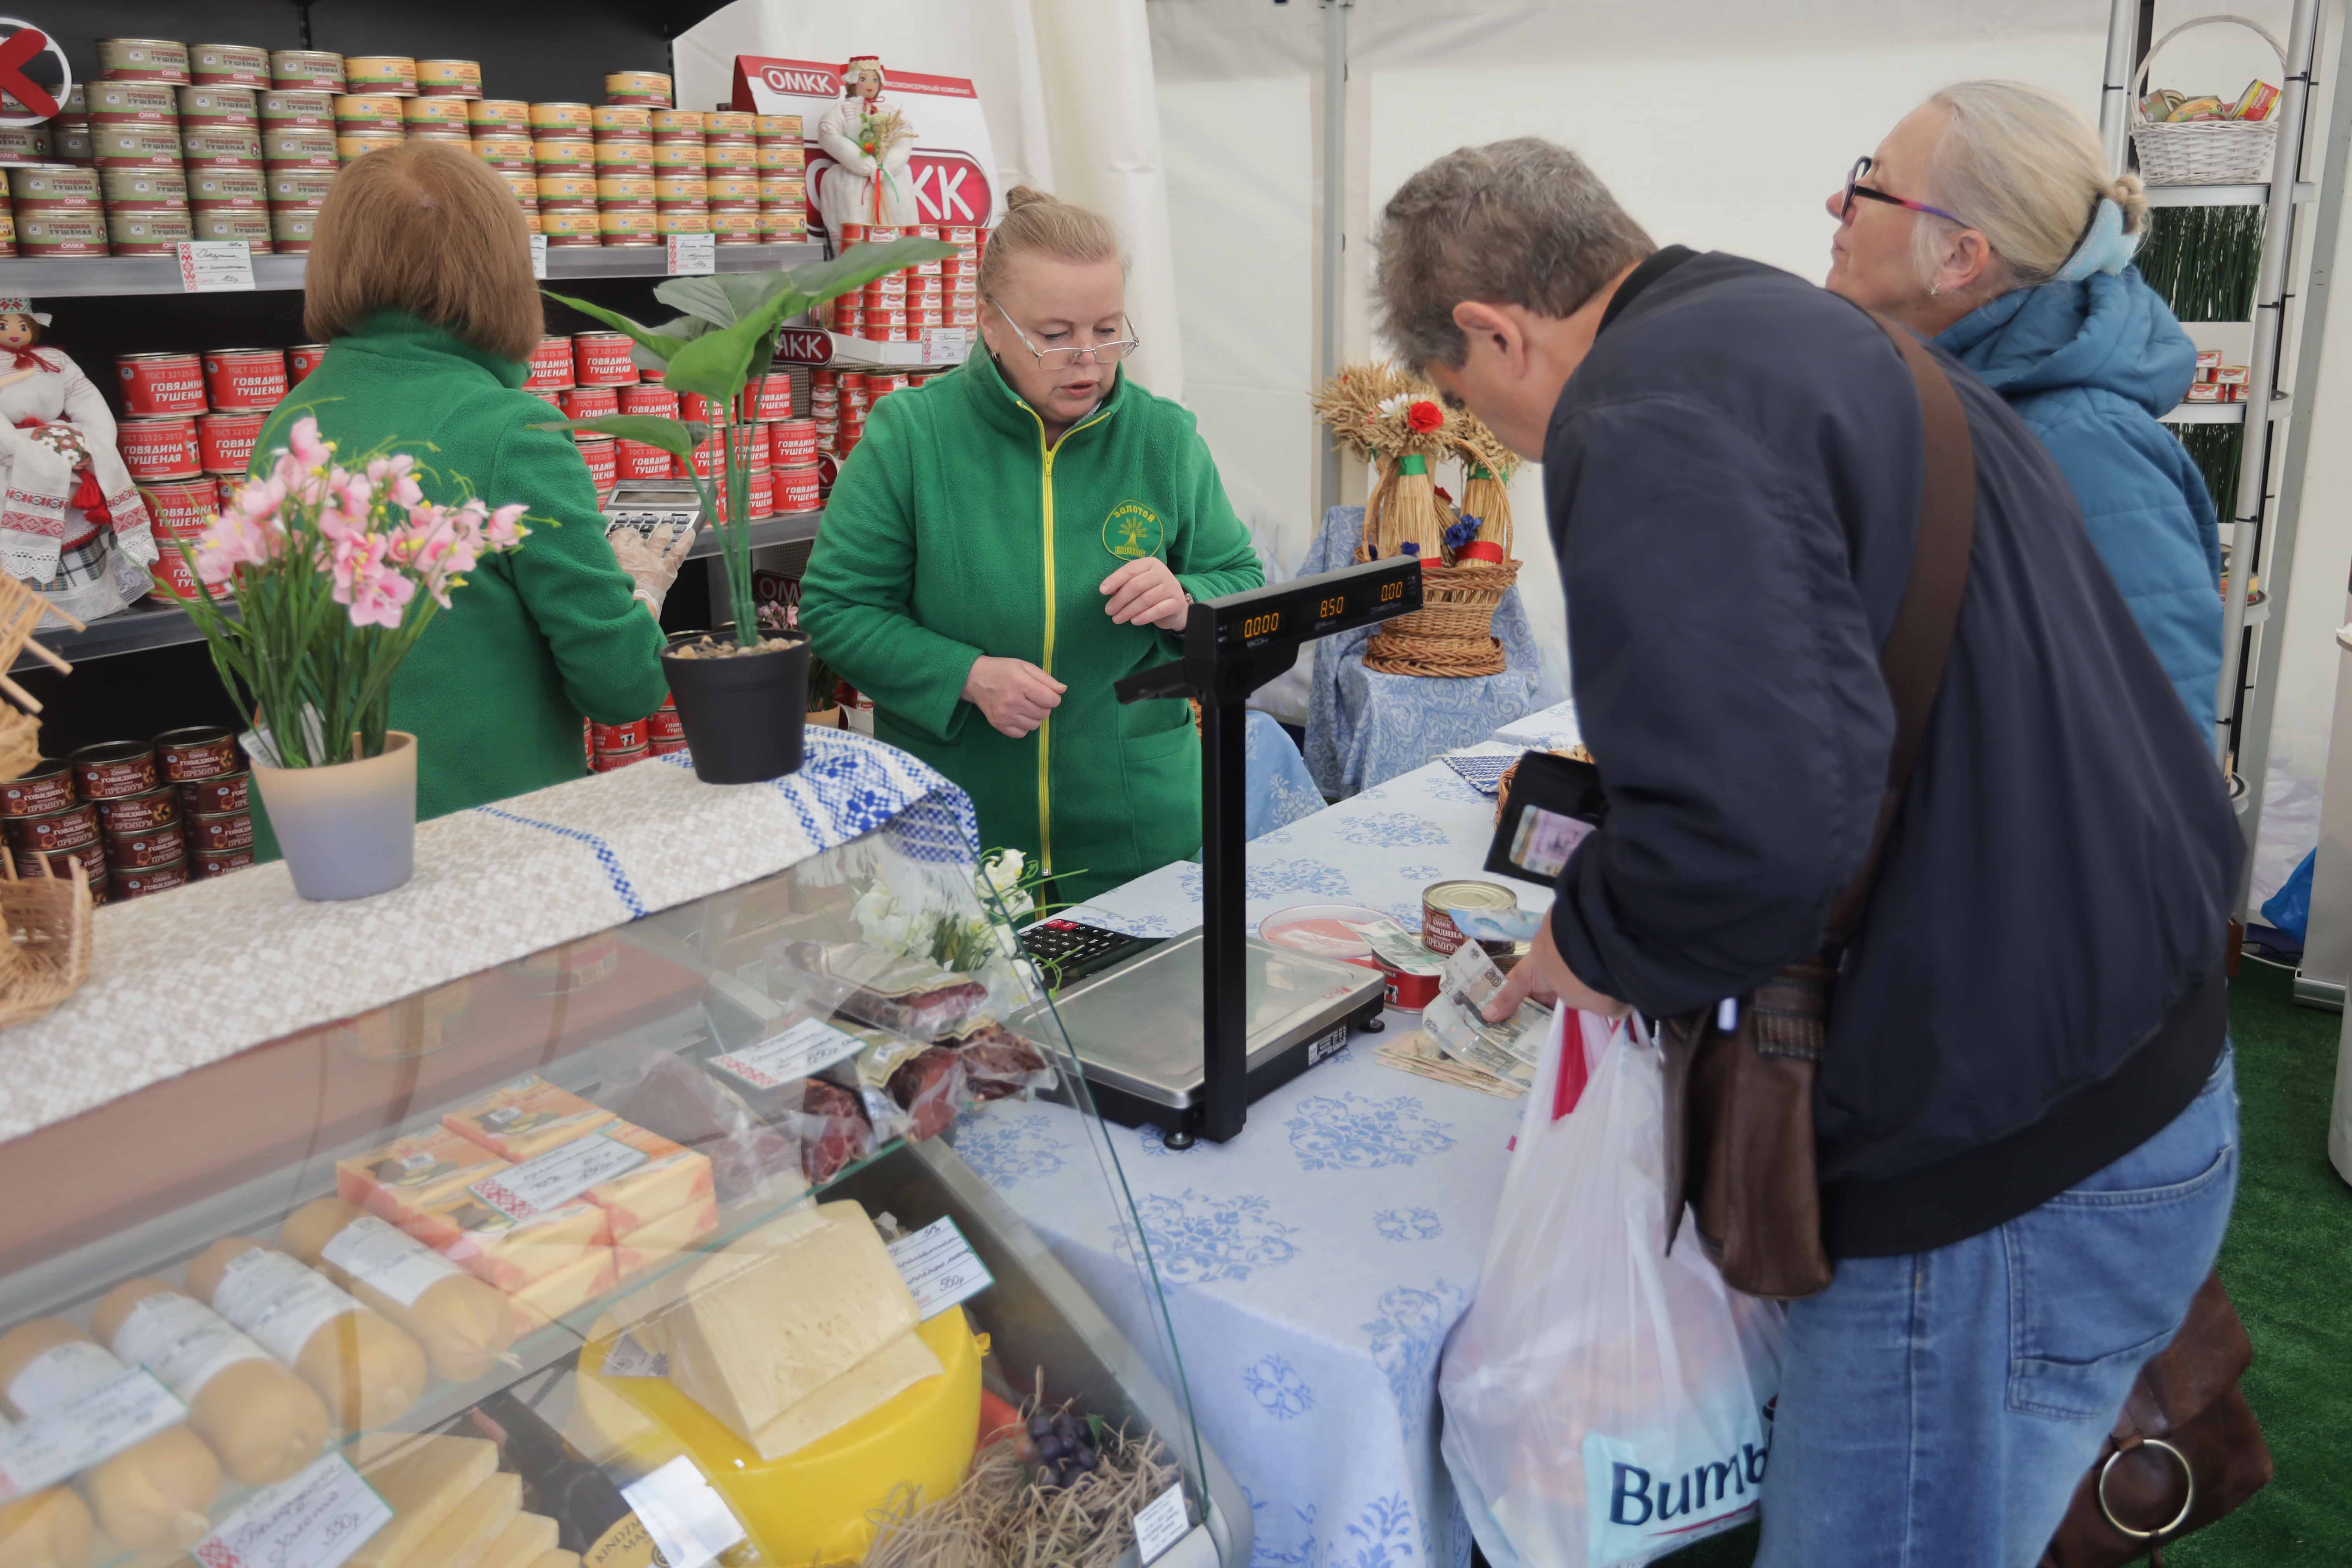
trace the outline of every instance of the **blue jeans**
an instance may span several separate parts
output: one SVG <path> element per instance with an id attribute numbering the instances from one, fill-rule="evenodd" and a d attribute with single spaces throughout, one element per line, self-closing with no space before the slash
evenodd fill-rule
<path id="1" fill-rule="evenodd" d="M 1925 1254 L 1839 1260 L 1832 1287 L 1789 1308 L 1789 1341 L 1763 1504 L 1760 1568 L 2033 1568 L 2108 1431 L 2139 1368 L 2171 1339 L 2218 1252 L 2235 1190 L 2238 1134 L 2232 1053 L 2227 1047 L 2198 1098 L 2163 1130 L 2084 1182 L 1995 1229 Z"/>

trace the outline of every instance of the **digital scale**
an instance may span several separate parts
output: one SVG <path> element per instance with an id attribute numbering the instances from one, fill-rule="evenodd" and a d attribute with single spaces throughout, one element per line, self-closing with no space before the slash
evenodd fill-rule
<path id="1" fill-rule="evenodd" d="M 1305 643 L 1421 609 L 1423 580 L 1418 558 L 1401 556 L 1193 604 L 1189 612 L 1180 659 L 1125 676 L 1114 687 L 1121 702 L 1189 697 L 1202 704 L 1203 924 L 1170 940 L 1118 949 L 1093 928 L 1058 921 L 1033 929 L 1032 950 L 1054 963 L 1055 948 L 1076 960 L 1048 1003 L 1080 1061 L 1101 1113 L 1124 1124 L 1159 1124 L 1171 1147 L 1231 1139 L 1244 1126 L 1247 1104 L 1339 1051 L 1352 1028 L 1380 1029 L 1386 983 L 1379 971 L 1274 946 L 1250 934 L 1245 925 L 1245 700 L 1255 690 L 1291 668 Z"/>
<path id="2" fill-rule="evenodd" d="M 700 528 L 704 509 L 701 498 L 692 481 L 683 478 L 618 481 L 602 510 L 607 537 L 626 527 L 649 538 L 658 530 L 695 532 Z"/>

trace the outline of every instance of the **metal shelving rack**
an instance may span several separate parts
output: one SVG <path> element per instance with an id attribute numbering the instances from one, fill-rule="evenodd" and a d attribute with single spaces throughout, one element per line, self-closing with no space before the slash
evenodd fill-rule
<path id="1" fill-rule="evenodd" d="M 2254 294 L 2248 398 L 2239 403 L 2181 405 L 2164 417 L 2172 423 L 2231 423 L 2246 425 L 2234 497 L 2227 514 L 2222 670 L 2217 694 L 2216 757 L 2231 772 L 2231 793 L 2250 850 L 2258 834 L 2281 642 L 2259 630 L 2285 612 L 2308 422 L 2280 380 L 2290 309 L 2299 316 L 2300 346 L 2294 371 L 2305 388 L 2315 387 L 2326 271 L 2319 247 L 2331 249 L 2343 194 L 2343 141 L 2352 94 L 2334 94 L 2323 183 L 2304 180 L 2321 0 L 2294 0 L 2271 182 L 2147 188 L 2151 206 L 2258 205 L 2264 209 L 2263 235 Z M 2129 109 L 2135 72 L 2143 48 L 2140 0 L 2112 0 L 2099 120 L 2105 151 L 2119 172 L 2129 165 Z M 2299 298 L 2288 277 L 2298 222 L 2315 218 L 2316 237 L 2310 286 Z M 2233 899 L 2235 914 L 2243 918 L 2252 869 L 2251 852 Z M 2276 492 L 2269 481 L 2283 443 L 2286 460 Z"/>

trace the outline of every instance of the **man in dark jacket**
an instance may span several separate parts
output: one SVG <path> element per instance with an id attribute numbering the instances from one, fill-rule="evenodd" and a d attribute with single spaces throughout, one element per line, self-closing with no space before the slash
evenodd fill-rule
<path id="1" fill-rule="evenodd" d="M 1845 954 L 1815 1106 L 1832 1286 L 1791 1306 L 1759 1563 L 1769 1568 L 1905 1563 L 2023 1568 L 2036 1561 L 2143 1362 L 2169 1340 L 2216 1253 L 2234 1187 L 2236 1132 L 2220 959 L 2241 839 L 2211 758 L 2089 542 L 2062 474 L 2003 402 L 1946 358 L 1974 440 L 1978 509 L 1969 576 L 1941 691 L 1859 936 Z M 1410 179 L 1386 208 L 1377 265 L 1386 329 L 1404 355 L 1544 468 L 1548 516 L 1565 587 L 1579 724 L 1601 768 L 1611 814 L 1566 865 L 1550 920 L 1504 1003 L 1533 991 L 1589 1009 L 1669 1017 L 1738 997 L 1819 947 L 1827 906 L 1864 862 L 1886 773 L 1894 712 L 1876 662 L 1907 580 L 1922 490 L 1922 415 L 1906 364 L 1876 324 L 1849 303 L 1758 262 L 1653 245 L 1573 153 L 1531 139 L 1455 152 Z"/>

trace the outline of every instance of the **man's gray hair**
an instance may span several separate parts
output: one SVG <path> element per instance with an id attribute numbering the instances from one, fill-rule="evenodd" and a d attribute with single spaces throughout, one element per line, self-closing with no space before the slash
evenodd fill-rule
<path id="1" fill-rule="evenodd" d="M 1378 232 L 1375 283 L 1383 332 L 1410 368 L 1417 371 L 1432 362 L 1458 367 L 1466 356 L 1465 339 L 1452 319 L 1455 305 L 1465 300 L 1517 305 L 1541 316 L 1564 319 L 1587 303 L 1612 277 L 1652 254 L 1656 246 L 1583 161 L 1565 147 L 1537 138 L 1520 138 L 1453 152 L 1411 176 L 1386 204 Z"/>

